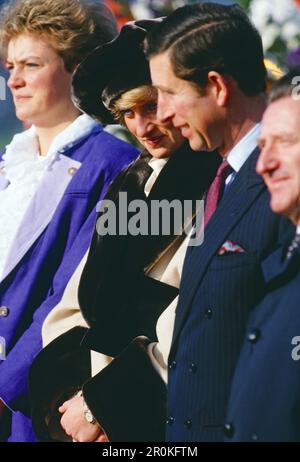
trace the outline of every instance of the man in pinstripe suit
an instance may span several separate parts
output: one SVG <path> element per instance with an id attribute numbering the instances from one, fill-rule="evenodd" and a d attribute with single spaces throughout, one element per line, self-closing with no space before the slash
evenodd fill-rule
<path id="1" fill-rule="evenodd" d="M 205 238 L 202 246 L 190 248 L 185 259 L 168 366 L 167 441 L 220 441 L 233 431 L 230 425 L 224 425 L 231 380 L 241 345 L 249 313 L 264 294 L 263 278 L 260 267 L 261 261 L 271 253 L 279 238 L 281 228 L 287 226 L 283 219 L 273 213 L 269 206 L 269 195 L 261 177 L 255 171 L 258 154 L 257 142 L 262 114 L 265 108 L 265 73 L 261 40 L 257 32 L 239 7 L 212 4 L 186 6 L 177 10 L 150 32 L 147 47 L 153 83 L 158 89 L 158 114 L 162 121 L 172 120 L 173 124 L 180 129 L 194 150 L 218 151 L 231 168 L 223 186 L 224 192 L 217 208 L 209 211 L 210 218 L 205 228 Z M 206 208 L 210 208 L 210 190 L 207 195 Z"/>
<path id="2" fill-rule="evenodd" d="M 295 69 L 275 84 L 270 95 L 270 103 L 264 115 L 260 138 L 261 154 L 256 168 L 264 178 L 271 195 L 271 207 L 274 212 L 286 215 L 296 226 L 296 233 L 292 240 L 288 240 L 263 263 L 263 271 L 268 290 L 263 300 L 253 311 L 249 320 L 242 349 L 232 385 L 227 415 L 227 427 L 232 429 L 227 441 L 236 441 L 300 442 L 300 369 L 299 364 L 300 354 L 300 319 L 299 315 L 300 295 L 299 291 L 300 277 L 300 145 L 299 127 L 300 121 L 299 81 L 300 69 Z"/>

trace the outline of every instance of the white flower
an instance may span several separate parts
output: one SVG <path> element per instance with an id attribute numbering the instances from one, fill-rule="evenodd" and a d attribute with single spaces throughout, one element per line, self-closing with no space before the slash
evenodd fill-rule
<path id="1" fill-rule="evenodd" d="M 273 23 L 269 23 L 271 24 L 266 25 L 262 34 L 263 49 L 267 50 L 272 46 L 275 41 L 280 35 L 280 31 L 281 31 L 279 26 Z"/>
<path id="2" fill-rule="evenodd" d="M 298 13 L 298 9 L 293 1 L 294 0 L 273 0 L 272 3 L 272 16 L 273 20 L 279 24 L 283 24 L 290 19 L 294 17 Z"/>
<path id="3" fill-rule="evenodd" d="M 289 40 L 294 38 L 295 37 L 299 34 L 299 20 L 293 19 L 288 21 L 284 24 L 283 25 L 281 30 L 281 34 L 284 40 L 289 41 Z"/>
<path id="4" fill-rule="evenodd" d="M 264 28 L 268 22 L 272 12 L 271 4 L 270 0 L 253 0 L 251 4 L 250 5 L 250 15 L 253 22 L 259 31 L 262 32 Z"/>
<path id="5" fill-rule="evenodd" d="M 147 1 L 143 1 L 139 0 L 141 1 L 137 1 L 133 2 L 130 6 L 130 9 L 135 19 L 150 19 L 154 17 L 154 13 L 153 12 L 149 6 Z"/>
<path id="6" fill-rule="evenodd" d="M 262 36 L 264 49 L 267 50 L 271 47 L 276 39 L 280 37 L 286 42 L 288 47 L 293 46 L 297 46 L 300 30 L 299 26 L 300 22 L 300 10 L 296 5 L 293 0 L 253 0 L 250 6 L 250 17 Z"/>

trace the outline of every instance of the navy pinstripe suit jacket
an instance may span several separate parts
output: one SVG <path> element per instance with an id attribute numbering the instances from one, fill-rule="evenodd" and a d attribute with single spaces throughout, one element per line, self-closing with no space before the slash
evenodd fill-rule
<path id="1" fill-rule="evenodd" d="M 261 178 L 255 171 L 258 154 L 257 148 L 247 160 L 224 196 L 215 213 L 206 227 L 204 243 L 200 246 L 188 249 L 183 271 L 171 350 L 169 358 L 168 413 L 166 437 L 168 441 L 222 441 L 224 437 L 223 432 L 226 410 L 234 368 L 238 358 L 249 313 L 262 297 L 264 290 L 261 262 L 273 251 L 277 244 L 282 231 L 289 225 L 286 219 L 274 214 L 269 207 L 269 194 Z M 245 253 L 218 255 L 218 250 L 226 240 L 234 241 L 244 249 Z"/>
<path id="2" fill-rule="evenodd" d="M 284 259 L 289 241 L 286 247 L 280 248 L 275 252 L 264 262 L 263 269 L 268 291 L 267 295 L 255 310 L 251 314 L 247 328 L 243 346 L 233 380 L 227 415 L 227 427 L 230 431 L 227 435 L 226 441 L 300 442 L 300 344 L 300 318 L 299 314 L 300 298 L 300 248 L 297 249 L 289 260 Z"/>

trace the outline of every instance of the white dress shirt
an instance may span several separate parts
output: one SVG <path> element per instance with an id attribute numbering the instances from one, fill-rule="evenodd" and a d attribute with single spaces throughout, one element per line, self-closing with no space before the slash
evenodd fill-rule
<path id="1" fill-rule="evenodd" d="M 158 342 L 149 344 L 148 350 L 153 366 L 161 376 L 163 380 L 167 383 L 168 369 L 168 358 L 170 350 L 174 326 L 176 309 L 178 301 L 178 297 L 176 297 L 161 315 L 158 320 L 156 329 L 157 333 Z M 256 124 L 237 144 L 230 152 L 227 157 L 228 162 L 234 171 L 227 178 L 225 187 L 227 187 L 233 182 L 236 175 L 254 150 L 257 144 L 261 124 Z M 185 239 L 170 262 L 167 269 L 164 274 L 165 279 L 168 275 L 168 271 L 177 274 L 178 286 L 179 286 L 183 265 L 189 239 Z"/>
<path id="2" fill-rule="evenodd" d="M 261 123 L 258 123 L 239 141 L 229 153 L 226 158 L 233 171 L 226 179 L 225 184 L 225 190 L 231 185 L 236 175 L 239 171 L 248 158 L 257 146 L 258 142 L 258 139 L 261 127 Z"/>

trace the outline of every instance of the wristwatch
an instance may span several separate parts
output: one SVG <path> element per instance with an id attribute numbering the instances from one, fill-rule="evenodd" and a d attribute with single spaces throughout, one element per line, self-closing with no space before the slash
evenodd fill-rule
<path id="1" fill-rule="evenodd" d="M 95 424 L 96 422 L 96 420 L 93 415 L 91 411 L 87 406 L 88 405 L 84 404 L 84 415 L 87 422 L 91 424 Z"/>
<path id="2" fill-rule="evenodd" d="M 80 390 L 77 395 L 81 397 L 82 397 L 83 401 L 83 410 L 84 416 L 87 422 L 91 424 L 95 424 L 96 422 L 96 420 L 91 411 L 87 405 L 84 399 L 83 395 L 82 390 Z"/>

